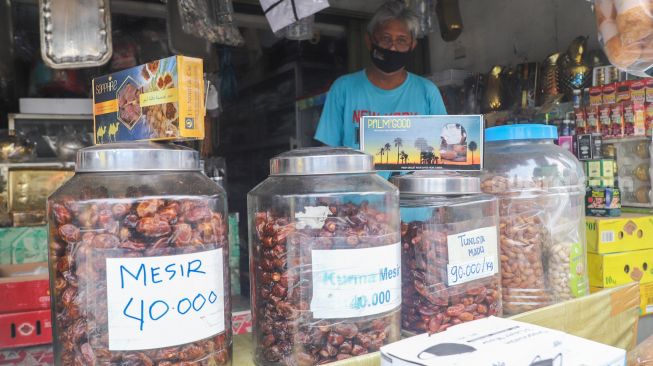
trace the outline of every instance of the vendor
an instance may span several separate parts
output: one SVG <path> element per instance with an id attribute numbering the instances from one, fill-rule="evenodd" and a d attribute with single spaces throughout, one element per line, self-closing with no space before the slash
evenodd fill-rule
<path id="1" fill-rule="evenodd" d="M 359 124 L 362 116 L 403 115 L 438 115 L 447 114 L 439 90 L 431 81 L 406 71 L 405 67 L 417 43 L 416 36 L 419 25 L 418 19 L 414 12 L 399 1 L 388 1 L 377 10 L 368 25 L 365 39 L 372 63 L 370 67 L 354 73 L 342 76 L 335 81 L 329 91 L 316 133 L 314 138 L 330 146 L 344 146 L 360 149 Z"/>

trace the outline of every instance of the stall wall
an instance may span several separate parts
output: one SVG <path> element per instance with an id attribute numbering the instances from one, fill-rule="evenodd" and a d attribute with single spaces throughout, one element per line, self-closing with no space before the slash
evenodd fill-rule
<path id="1" fill-rule="evenodd" d="M 589 4 L 586 0 L 459 0 L 465 30 L 455 42 L 444 42 L 440 36 L 439 29 L 429 37 L 432 71 L 439 71 L 452 68 L 466 69 L 477 72 L 486 72 L 495 64 L 512 65 L 525 61 L 543 61 L 549 53 L 566 49 L 571 40 L 580 35 L 590 36 L 589 49 L 598 48 L 594 17 Z"/>

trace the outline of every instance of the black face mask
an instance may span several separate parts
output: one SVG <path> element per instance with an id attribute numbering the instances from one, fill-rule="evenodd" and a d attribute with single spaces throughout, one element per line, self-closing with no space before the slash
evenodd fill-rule
<path id="1" fill-rule="evenodd" d="M 393 73 L 405 67 L 407 64 L 410 58 L 411 51 L 401 52 L 382 48 L 372 42 L 372 48 L 370 51 L 370 56 L 373 64 L 384 73 Z"/>

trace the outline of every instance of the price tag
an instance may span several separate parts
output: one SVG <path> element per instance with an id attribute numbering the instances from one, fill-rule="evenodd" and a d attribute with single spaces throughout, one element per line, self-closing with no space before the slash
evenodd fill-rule
<path id="1" fill-rule="evenodd" d="M 327 250 L 312 250 L 312 265 L 313 295 L 310 307 L 314 317 L 326 319 L 359 317 L 382 313 L 395 309 L 401 305 L 401 248 L 400 243 L 378 247 L 359 249 Z"/>
<path id="2" fill-rule="evenodd" d="M 223 249 L 217 249 L 197 253 L 141 258 L 106 258 L 107 281 L 108 323 L 109 350 L 138 350 L 168 347 L 189 343 L 215 335 L 225 330 L 223 264 Z"/>
<path id="3" fill-rule="evenodd" d="M 448 280 L 448 286 L 452 286 L 487 277 L 497 274 L 499 266 L 498 262 L 497 227 L 491 226 L 448 236 L 448 262 L 447 266 Z"/>

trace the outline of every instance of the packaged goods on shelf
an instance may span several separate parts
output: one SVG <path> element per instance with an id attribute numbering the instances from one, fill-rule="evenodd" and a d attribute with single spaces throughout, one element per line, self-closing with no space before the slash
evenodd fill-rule
<path id="1" fill-rule="evenodd" d="M 649 215 L 627 213 L 618 218 L 604 218 L 586 217 L 587 235 L 587 248 L 588 252 L 598 253 L 602 254 L 647 249 L 653 249 L 653 216 Z"/>
<path id="2" fill-rule="evenodd" d="M 588 267 L 590 282 L 590 286 L 599 287 L 613 287 L 632 282 L 648 283 L 653 282 L 653 266 L 649 264 L 653 262 L 653 249 L 645 249 L 643 250 L 602 254 L 592 253 L 588 253 Z"/>
<path id="3" fill-rule="evenodd" d="M 588 178 L 587 181 L 587 185 L 588 187 L 609 188 L 613 188 L 617 187 L 617 180 L 614 178 Z"/>
<path id="4" fill-rule="evenodd" d="M 585 171 L 588 178 L 615 178 L 616 170 L 616 162 L 612 159 L 597 159 L 585 161 Z"/>
<path id="5" fill-rule="evenodd" d="M 590 88 L 589 92 L 590 96 L 589 100 L 590 106 L 598 106 L 602 104 L 603 104 L 603 93 L 602 86 L 595 86 Z"/>
<path id="6" fill-rule="evenodd" d="M 205 98 L 202 59 L 179 56 L 173 56 L 93 79 L 93 110 L 95 125 L 95 139 L 97 144 L 134 140 L 159 140 L 204 139 Z"/>
<path id="7" fill-rule="evenodd" d="M 579 160 L 583 160 L 600 159 L 602 156 L 602 136 L 599 134 L 585 134 L 583 135 L 578 135 L 576 139 L 577 149 L 577 156 Z"/>
<path id="8" fill-rule="evenodd" d="M 27 365 L 32 366 L 50 366 L 54 364 L 54 357 L 53 350 L 51 345 L 42 345 L 38 346 L 0 350 L 0 364 L 4 366 L 23 366 Z"/>
<path id="9" fill-rule="evenodd" d="M 622 204 L 625 206 L 640 207 L 653 207 L 651 203 L 651 171 L 650 167 L 651 161 L 650 157 L 651 141 L 644 137 L 643 138 L 616 140 L 610 141 L 615 147 L 619 181 L 619 186 L 622 196 Z"/>
<path id="10" fill-rule="evenodd" d="M 613 217 L 621 215 L 621 205 L 619 189 L 611 187 L 589 186 L 586 191 L 585 214 L 589 216 L 605 217 L 606 216 Z"/>
<path id="11" fill-rule="evenodd" d="M 492 317 L 473 322 L 459 325 L 450 329 L 444 333 L 432 335 L 424 334 L 409 338 L 381 348 L 381 366 L 435 365 L 476 365 L 480 366 L 553 364 L 564 360 L 564 364 L 595 366 L 625 366 L 626 356 L 625 350 L 591 341 L 562 332 L 512 320 Z"/>
<path id="12" fill-rule="evenodd" d="M 47 310 L 42 310 L 12 313 L 0 314 L 0 349 L 7 349 L 11 348 L 32 346 L 52 343 L 52 331 L 51 312 L 48 308 Z"/>
<path id="13" fill-rule="evenodd" d="M 39 262 L 47 261 L 47 226 L 36 226 L 34 227 L 22 227 L 0 228 L 0 264 L 17 264 Z"/>

